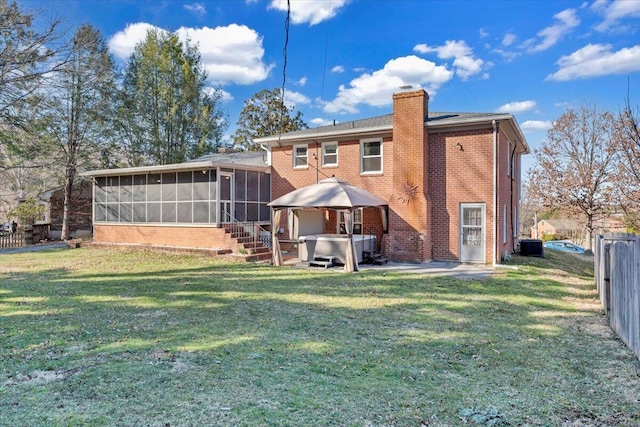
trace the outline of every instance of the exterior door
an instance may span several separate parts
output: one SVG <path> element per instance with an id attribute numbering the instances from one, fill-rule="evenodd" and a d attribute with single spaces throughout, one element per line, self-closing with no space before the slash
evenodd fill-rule
<path id="1" fill-rule="evenodd" d="M 460 262 L 485 263 L 485 205 L 481 203 L 460 204 Z"/>
<path id="2" fill-rule="evenodd" d="M 232 214 L 233 210 L 232 190 L 233 182 L 233 174 L 221 172 L 219 182 L 220 186 L 219 197 L 219 204 L 220 208 L 219 217 L 220 223 L 224 224 L 227 223 L 232 223 L 234 219 Z"/>

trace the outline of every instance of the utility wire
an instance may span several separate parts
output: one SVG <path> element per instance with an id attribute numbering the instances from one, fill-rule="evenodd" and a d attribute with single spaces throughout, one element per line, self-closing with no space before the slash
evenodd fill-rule
<path id="1" fill-rule="evenodd" d="M 286 76 L 286 72 L 288 57 L 288 46 L 289 38 L 290 16 L 290 0 L 287 0 L 287 13 L 285 21 L 285 41 L 283 51 L 283 75 L 281 91 L 281 99 L 280 122 L 278 140 L 277 144 L 280 146 L 280 140 L 282 135 L 283 125 L 283 120 L 285 105 L 284 101 L 285 95 Z"/>

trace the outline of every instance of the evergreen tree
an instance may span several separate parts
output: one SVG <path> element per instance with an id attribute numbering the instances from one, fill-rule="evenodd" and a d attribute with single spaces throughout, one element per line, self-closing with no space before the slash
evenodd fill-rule
<path id="1" fill-rule="evenodd" d="M 205 82 L 207 75 L 202 65 L 198 48 L 188 40 L 182 44 L 177 35 L 158 30 L 150 30 L 144 41 L 138 44 L 129 59 L 124 74 L 122 89 L 118 96 L 116 128 L 128 162 L 130 166 L 176 163 L 191 159 L 210 152 L 219 145 L 227 125 L 221 106 L 222 91 L 209 88 Z"/>
<path id="2" fill-rule="evenodd" d="M 261 137 L 265 137 L 308 128 L 308 125 L 304 122 L 300 111 L 295 111 L 294 107 L 289 108 L 284 103 L 281 96 L 281 89 L 276 88 L 272 90 L 265 89 L 253 95 L 250 99 L 245 101 L 244 105 L 237 123 L 238 127 L 234 136 L 234 144 L 240 146 L 249 151 L 259 150 L 261 148 L 253 143 L 253 139 Z"/>

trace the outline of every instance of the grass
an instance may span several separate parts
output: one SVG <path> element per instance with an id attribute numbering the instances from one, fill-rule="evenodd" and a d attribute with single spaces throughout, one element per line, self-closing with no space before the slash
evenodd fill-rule
<path id="1" fill-rule="evenodd" d="M 0 256 L 0 425 L 23 426 L 203 426 L 445 426 L 449 425 L 628 426 L 640 424 L 640 363 L 610 331 L 597 303 L 590 259 L 548 251 L 547 259 L 515 258 L 518 269 L 500 270 L 484 281 L 373 271 L 351 274 L 230 263 L 204 257 L 153 252 L 83 248 Z"/>

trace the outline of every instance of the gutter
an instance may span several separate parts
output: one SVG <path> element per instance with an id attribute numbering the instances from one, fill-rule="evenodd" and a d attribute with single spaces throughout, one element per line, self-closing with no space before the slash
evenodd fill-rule
<path id="1" fill-rule="evenodd" d="M 112 176 L 131 174 L 159 173 L 183 171 L 203 169 L 212 169 L 217 167 L 226 168 L 235 168 L 248 170 L 263 171 L 267 171 L 270 165 L 257 166 L 235 163 L 223 163 L 212 161 L 205 161 L 201 162 L 187 162 L 176 164 L 159 165 L 113 169 L 94 170 L 81 173 L 77 175 L 81 177 Z"/>
<path id="2" fill-rule="evenodd" d="M 277 141 L 284 142 L 291 141 L 300 142 L 307 140 L 313 142 L 317 141 L 319 137 L 329 139 L 342 136 L 346 136 L 354 134 L 365 136 L 368 134 L 376 135 L 382 132 L 390 132 L 394 129 L 392 125 L 386 125 L 382 126 L 365 128 L 356 128 L 337 130 L 338 131 L 325 132 L 321 134 L 313 133 L 306 134 L 282 135 L 282 137 L 266 137 L 254 139 L 254 143 L 262 145 L 265 144 L 273 146 L 279 142 Z"/>

